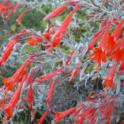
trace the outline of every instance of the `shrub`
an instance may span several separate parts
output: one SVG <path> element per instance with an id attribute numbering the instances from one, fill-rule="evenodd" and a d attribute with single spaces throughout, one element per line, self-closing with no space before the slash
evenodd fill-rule
<path id="1" fill-rule="evenodd" d="M 0 107 L 1 123 L 5 124 L 11 122 L 18 123 L 18 119 L 22 123 L 35 123 L 39 124 L 48 123 L 53 123 L 92 124 L 111 124 L 123 123 L 124 105 L 123 86 L 124 56 L 124 36 L 123 1 L 97 1 L 95 2 L 91 0 L 81 1 L 79 0 L 65 1 L 61 3 L 53 2 L 42 2 L 38 6 L 37 2 L 21 2 L 23 3 L 3 0 L 0 5 L 1 22 L 8 27 L 4 27 L 7 31 L 3 32 L 9 32 L 5 38 L 1 39 L 7 41 L 2 43 L 1 48 L 0 66 L 1 68 Z M 52 10 L 50 9 L 51 5 L 57 6 Z M 50 10 L 53 11 L 48 14 L 44 13 Z M 33 11 L 35 15 L 33 18 Z"/>

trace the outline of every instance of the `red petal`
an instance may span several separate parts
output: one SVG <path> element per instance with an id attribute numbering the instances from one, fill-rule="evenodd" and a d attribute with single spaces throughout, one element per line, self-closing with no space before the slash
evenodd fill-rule
<path id="1" fill-rule="evenodd" d="M 62 112 L 55 112 L 55 120 L 54 118 L 55 122 L 59 122 L 60 121 L 64 118 L 70 114 L 75 111 L 75 108 L 71 108 Z"/>
<path id="2" fill-rule="evenodd" d="M 54 18 L 64 12 L 64 11 L 67 7 L 67 5 L 63 5 L 59 7 L 45 17 L 44 20 L 48 20 Z"/>
<path id="3" fill-rule="evenodd" d="M 76 5 L 74 9 L 73 9 L 71 13 L 70 11 L 70 13 L 64 20 L 58 30 L 54 35 L 51 42 L 52 42 L 52 46 L 55 47 L 57 47 L 60 43 L 60 42 L 64 35 L 71 21 L 73 16 L 75 13 L 80 7 L 79 5 Z"/>
<path id="4" fill-rule="evenodd" d="M 15 84 L 11 79 L 12 78 L 7 78 L 3 77 L 2 80 L 7 89 L 8 90 L 12 90 L 14 88 Z"/>
<path id="5" fill-rule="evenodd" d="M 113 80 L 114 79 L 106 79 L 104 82 L 104 86 L 108 88 L 115 88 L 115 84 Z"/>
<path id="6" fill-rule="evenodd" d="M 25 9 L 18 17 L 16 20 L 16 25 L 18 26 L 21 22 L 27 11 L 27 9 Z"/>
<path id="7" fill-rule="evenodd" d="M 49 111 L 47 109 L 43 115 L 42 115 L 40 119 L 37 120 L 37 124 L 43 124 L 43 123 L 45 120 L 47 116 Z"/>
<path id="8" fill-rule="evenodd" d="M 92 59 L 99 64 L 102 62 L 105 62 L 106 60 L 106 55 L 104 51 L 103 52 L 101 48 L 96 48 L 90 56 L 91 58 Z"/>
<path id="9" fill-rule="evenodd" d="M 53 80 L 51 83 L 48 93 L 46 100 L 46 103 L 49 104 L 51 103 L 53 94 L 55 88 L 56 82 L 56 80 Z"/>
<path id="10" fill-rule="evenodd" d="M 30 38 L 32 39 L 28 40 L 28 44 L 32 45 L 33 46 L 38 44 L 42 42 L 42 38 Z"/>
<path id="11" fill-rule="evenodd" d="M 44 81 L 46 81 L 52 78 L 58 74 L 62 72 L 63 68 L 63 67 L 60 68 L 48 74 L 46 74 L 42 76 L 35 80 L 38 82 L 41 83 Z"/>

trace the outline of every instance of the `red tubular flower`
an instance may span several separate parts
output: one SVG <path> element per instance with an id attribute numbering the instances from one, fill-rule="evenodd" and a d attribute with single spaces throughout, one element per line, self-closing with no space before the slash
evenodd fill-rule
<path id="1" fill-rule="evenodd" d="M 42 115 L 40 119 L 37 120 L 37 124 L 43 124 L 43 123 L 45 120 L 47 116 L 49 111 L 47 109 L 43 115 Z"/>
<path id="2" fill-rule="evenodd" d="M 119 49 L 116 49 L 113 53 L 111 57 L 112 57 L 112 58 L 115 62 L 119 62 L 124 60 L 124 49 L 117 48 Z"/>
<path id="3" fill-rule="evenodd" d="M 14 108 L 16 107 L 18 101 L 21 91 L 24 81 L 23 79 L 21 83 L 20 84 L 20 85 L 17 90 L 16 90 L 9 103 L 5 108 L 5 113 L 6 113 L 8 117 L 12 117 Z"/>
<path id="4" fill-rule="evenodd" d="M 117 25 L 116 29 L 112 32 L 112 36 L 113 36 L 115 40 L 118 40 L 122 34 L 123 30 L 124 20 L 123 18 L 120 23 Z"/>
<path id="5" fill-rule="evenodd" d="M 33 60 L 32 56 L 29 56 L 29 57 L 19 68 L 10 78 L 4 78 L 3 76 L 2 80 L 3 82 L 6 86 L 8 90 L 12 90 L 14 87 L 16 83 L 16 82 L 20 82 L 26 74 L 27 67 L 28 69 L 29 67 L 31 64 L 31 63 Z"/>
<path id="6" fill-rule="evenodd" d="M 72 107 L 74 108 L 71 108 L 62 112 L 55 112 L 55 117 L 54 121 L 57 122 L 61 121 L 61 120 L 76 110 L 76 108 Z"/>
<path id="7" fill-rule="evenodd" d="M 110 88 L 115 88 L 115 84 L 113 80 L 114 79 L 105 79 L 104 84 L 105 87 Z"/>
<path id="8" fill-rule="evenodd" d="M 44 20 L 49 20 L 56 17 L 57 16 L 64 12 L 67 7 L 67 5 L 63 5 L 59 7 L 50 13 L 46 16 L 45 15 Z"/>
<path id="9" fill-rule="evenodd" d="M 1 65 L 0 66 L 2 66 L 8 59 L 12 51 L 14 46 L 17 42 L 17 40 L 13 39 L 9 41 L 5 49 L 2 54 L 1 61 Z"/>
<path id="10" fill-rule="evenodd" d="M 76 116 L 76 118 L 73 124 L 83 124 L 85 120 L 85 113 L 86 109 L 85 111 L 86 107 L 86 106 L 82 104 L 81 107 L 79 104 L 79 108 L 75 107 L 77 108 L 70 116 L 71 118 L 75 118 Z"/>
<path id="11" fill-rule="evenodd" d="M 33 56 L 29 56 L 25 61 L 13 75 L 14 76 L 12 76 L 15 82 L 21 80 L 24 75 L 25 74 L 27 69 L 28 69 L 31 64 L 31 63 L 33 60 Z"/>
<path id="12" fill-rule="evenodd" d="M 48 40 L 50 40 L 50 37 L 51 33 L 49 32 L 45 32 L 47 33 L 41 34 Z"/>
<path id="13" fill-rule="evenodd" d="M 73 124 L 84 124 L 85 119 L 84 118 L 83 116 L 79 116 L 75 121 Z"/>
<path id="14" fill-rule="evenodd" d="M 20 25 L 21 22 L 23 18 L 26 14 L 27 12 L 27 7 L 18 17 L 16 20 L 16 26 Z"/>
<path id="15" fill-rule="evenodd" d="M 15 82 L 14 84 L 11 80 L 11 78 L 7 78 L 3 77 L 2 80 L 2 81 L 7 88 L 7 90 L 12 90 L 15 86 Z"/>
<path id="16" fill-rule="evenodd" d="M 5 10 L 6 8 L 4 4 L 6 4 L 4 2 L 0 4 L 0 15 L 4 13 L 5 12 L 7 12 Z"/>
<path id="17" fill-rule="evenodd" d="M 9 5 L 5 7 L 4 4 L 0 4 L 0 15 L 5 13 L 9 10 L 13 8 L 13 5 Z"/>
<path id="18" fill-rule="evenodd" d="M 124 62 L 123 60 L 120 66 L 119 71 L 123 71 L 124 69 Z"/>
<path id="19" fill-rule="evenodd" d="M 95 48 L 95 49 L 91 55 L 90 54 L 91 59 L 99 64 L 102 62 L 106 62 L 106 56 L 105 52 L 103 52 L 101 48 Z"/>
<path id="20" fill-rule="evenodd" d="M 112 21 L 115 25 L 119 25 L 119 23 L 118 19 L 114 18 Z"/>
<path id="21" fill-rule="evenodd" d="M 54 34 L 51 42 L 52 42 L 52 46 L 53 48 L 57 47 L 60 43 L 60 42 L 64 35 L 71 21 L 73 16 L 75 13 L 80 7 L 80 5 L 76 5 L 74 9 L 73 9 L 71 13 L 70 11 L 70 13 L 64 20 L 56 33 Z"/>
<path id="22" fill-rule="evenodd" d="M 115 105 L 114 107 L 113 102 L 109 103 L 108 103 L 105 108 L 104 107 L 102 114 L 104 118 L 105 116 L 106 122 L 106 124 L 111 124 L 110 121 L 111 123 L 111 118 L 113 111 L 114 113 Z"/>
<path id="23" fill-rule="evenodd" d="M 9 41 L 6 46 L 2 54 L 2 57 L 0 59 L 0 66 L 2 66 L 5 62 L 6 64 L 6 62 L 8 59 L 10 55 L 11 54 L 14 47 L 18 42 L 19 42 L 21 41 L 17 39 L 19 38 L 23 35 L 25 35 L 23 34 L 27 32 L 23 29 L 22 31 L 21 29 L 21 32 L 17 34 L 10 40 Z"/>
<path id="24" fill-rule="evenodd" d="M 95 121 L 95 117 L 96 109 L 91 107 L 89 107 L 86 112 L 85 115 L 87 119 L 89 124 L 96 122 Z"/>
<path id="25" fill-rule="evenodd" d="M 0 15 L 2 15 L 3 11 L 2 9 L 4 9 L 4 7 L 1 3 L 0 5 Z"/>
<path id="26" fill-rule="evenodd" d="M 42 38 L 40 37 L 36 37 L 32 38 L 28 40 L 28 44 L 32 45 L 33 46 L 38 44 L 42 42 Z"/>
<path id="27" fill-rule="evenodd" d="M 51 103 L 53 94 L 57 80 L 53 80 L 50 85 L 50 87 L 47 95 L 46 102 L 48 105 Z"/>
<path id="28" fill-rule="evenodd" d="M 40 70 L 42 68 L 37 67 L 39 68 L 36 68 L 32 70 L 30 70 L 32 71 L 28 73 L 26 80 L 26 82 L 29 86 L 28 93 L 27 91 L 27 96 L 28 106 L 31 112 L 34 110 L 32 109 L 34 97 L 33 86 L 33 82 L 35 77 Z"/>
<path id="29" fill-rule="evenodd" d="M 11 12 L 10 10 L 4 18 L 5 21 L 8 21 L 14 12 L 18 9 L 19 5 L 20 4 L 16 4 L 12 6 L 14 7 L 11 9 Z"/>
<path id="30" fill-rule="evenodd" d="M 105 48 L 105 53 L 109 55 L 111 55 L 111 54 L 116 47 L 117 45 L 114 40 L 114 38 L 110 35 L 108 39 L 108 41 L 105 45 L 104 50 Z"/>
<path id="31" fill-rule="evenodd" d="M 101 37 L 103 33 L 104 28 L 106 27 L 106 23 L 108 22 L 108 18 L 104 20 L 103 20 L 101 25 L 99 29 L 93 36 L 91 40 L 91 41 L 88 46 L 89 50 L 91 50 L 95 47 L 94 46 L 98 41 Z"/>
<path id="32" fill-rule="evenodd" d="M 89 50 L 91 50 L 95 47 L 94 46 L 96 43 L 100 38 L 102 33 L 102 29 L 99 30 L 99 31 L 94 34 L 91 41 L 88 46 Z"/>
<path id="33" fill-rule="evenodd" d="M 33 86 L 32 82 L 30 82 L 30 86 L 27 94 L 28 106 L 31 111 L 33 103 L 34 95 L 33 90 Z"/>
<path id="34" fill-rule="evenodd" d="M 63 67 L 60 68 L 50 73 L 46 74 L 42 76 L 35 80 L 38 82 L 41 83 L 44 81 L 46 81 L 52 78 L 58 74 L 60 74 L 62 72 L 63 68 Z"/>
<path id="35" fill-rule="evenodd" d="M 114 88 L 115 86 L 115 84 L 113 80 L 114 80 L 114 76 L 116 71 L 116 63 L 114 64 L 113 65 L 110 70 L 108 75 L 104 82 L 104 86 L 108 88 Z"/>
<path id="36" fill-rule="evenodd" d="M 100 48 L 104 49 L 106 44 L 109 40 L 109 33 L 111 26 L 111 22 L 108 20 L 106 27 L 106 30 L 103 35 L 102 41 L 100 43 Z"/>

